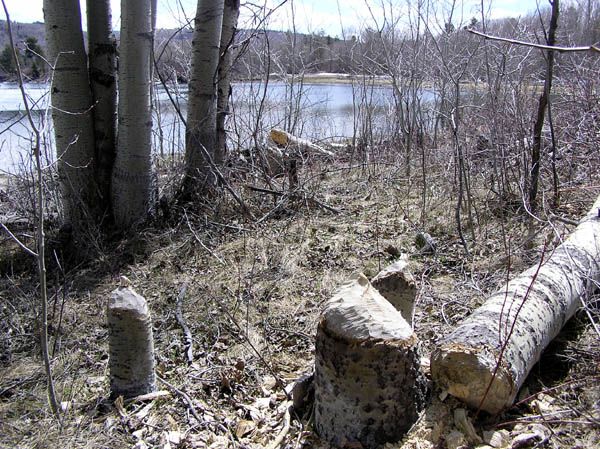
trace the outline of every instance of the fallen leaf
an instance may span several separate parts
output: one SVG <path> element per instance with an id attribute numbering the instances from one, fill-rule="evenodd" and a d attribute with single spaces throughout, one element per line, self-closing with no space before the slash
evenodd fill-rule
<path id="1" fill-rule="evenodd" d="M 256 425 L 254 421 L 244 420 L 240 420 L 237 424 L 235 429 L 235 433 L 238 438 L 241 438 L 251 433 L 256 427 Z"/>
<path id="2" fill-rule="evenodd" d="M 497 431 L 483 431 L 483 439 L 485 443 L 494 448 L 499 449 L 509 447 L 510 443 L 510 433 L 505 429 Z"/>

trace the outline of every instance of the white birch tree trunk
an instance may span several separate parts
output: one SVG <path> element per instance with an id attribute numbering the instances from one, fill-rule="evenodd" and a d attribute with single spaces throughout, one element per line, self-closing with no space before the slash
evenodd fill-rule
<path id="1" fill-rule="evenodd" d="M 96 159 L 96 178 L 100 199 L 99 206 L 102 212 L 110 213 L 110 190 L 112 169 L 116 152 L 117 96 L 116 73 L 116 57 L 117 51 L 116 40 L 112 31 L 110 0 L 87 0 L 87 8 L 89 73 L 94 106 L 93 112 Z"/>
<path id="2" fill-rule="evenodd" d="M 81 23 L 81 14 L 78 0 L 44 0 L 43 5 L 47 43 L 48 59 L 54 66 L 51 91 L 52 113 L 59 175 L 65 222 L 71 225 L 75 231 L 88 219 L 90 210 L 95 204 L 94 161 L 94 137 L 92 115 L 92 100 Z"/>
<path id="3" fill-rule="evenodd" d="M 487 301 L 439 343 L 431 358 L 431 370 L 434 381 L 442 388 L 474 408 L 480 408 L 490 413 L 496 413 L 511 405 L 525 379 L 543 351 L 581 304 L 581 299 L 597 287 L 600 276 L 600 197 L 590 211 L 571 235 L 539 264 L 530 268 L 509 282 L 506 287 L 493 294 Z"/>
<path id="4" fill-rule="evenodd" d="M 218 69 L 217 116 L 217 142 L 215 152 L 215 161 L 218 165 L 225 160 L 227 151 L 225 122 L 229 111 L 229 99 L 231 95 L 231 73 L 233 57 L 233 46 L 239 14 L 240 6 L 240 0 L 224 0 L 224 6 L 223 19 L 220 43 L 220 57 Z"/>
<path id="5" fill-rule="evenodd" d="M 126 228 L 144 219 L 150 206 L 151 190 L 151 136 L 152 126 L 150 90 L 151 86 L 151 74 L 150 63 L 153 39 L 152 26 L 152 0 L 121 0 L 121 27 L 118 77 L 119 75 L 118 136 L 117 152 L 112 175 L 112 201 L 115 224 L 120 228 Z"/>
<path id="6" fill-rule="evenodd" d="M 193 41 L 191 74 L 189 88 L 186 140 L 186 176 L 184 187 L 188 192 L 201 190 L 207 185 L 215 183 L 204 149 L 211 158 L 215 159 L 216 135 L 216 124 L 217 72 L 219 60 L 219 50 L 224 4 L 223 0 L 198 0 Z"/>

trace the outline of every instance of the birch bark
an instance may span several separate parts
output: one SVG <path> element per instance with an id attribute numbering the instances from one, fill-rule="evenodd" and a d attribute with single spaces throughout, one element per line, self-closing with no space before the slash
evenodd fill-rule
<path id="1" fill-rule="evenodd" d="M 152 128 L 151 105 L 151 73 L 150 64 L 153 38 L 152 25 L 152 0 L 121 0 L 121 32 L 119 68 L 118 142 L 117 152 L 112 175 L 112 201 L 115 224 L 120 228 L 126 228 L 144 219 L 150 206 L 151 190 L 151 134 Z"/>
<path id="2" fill-rule="evenodd" d="M 109 299 L 107 311 L 107 319 L 109 331 L 109 364 L 111 397 L 115 398 L 121 395 L 127 398 L 149 393 L 156 390 L 156 383 L 154 353 L 152 325 L 150 314 L 146 300 L 129 287 L 122 287 L 113 291 Z"/>
<path id="3" fill-rule="evenodd" d="M 582 298 L 596 288 L 600 279 L 600 196 L 590 211 L 571 235 L 539 264 L 530 268 L 509 282 L 506 287 L 493 294 L 486 302 L 441 341 L 431 357 L 431 370 L 434 381 L 443 389 L 473 407 L 495 414 L 512 404 L 527 375 L 538 360 L 542 352 L 580 305 Z"/>
<path id="4" fill-rule="evenodd" d="M 218 165 L 225 160 L 227 152 L 225 123 L 229 110 L 229 99 L 231 95 L 231 73 L 233 57 L 233 46 L 239 14 L 240 4 L 240 0 L 224 0 L 224 7 L 222 29 L 220 43 L 220 56 L 218 70 L 217 114 L 217 142 L 215 152 L 215 161 Z"/>
<path id="5" fill-rule="evenodd" d="M 208 185 L 215 183 L 215 179 L 211 172 L 207 156 L 215 160 L 216 134 L 216 122 L 217 74 L 219 58 L 219 51 L 224 5 L 223 0 L 198 0 L 193 42 L 191 75 L 189 85 L 188 110 L 186 136 L 186 177 L 183 188 L 189 192 L 201 190 Z"/>
<path id="6" fill-rule="evenodd" d="M 110 0 L 87 0 L 88 45 L 89 51 L 89 71 L 94 107 L 93 111 L 96 165 L 96 177 L 100 198 L 100 208 L 102 212 L 110 212 L 110 196 L 111 174 L 116 152 L 116 113 L 117 97 L 116 74 L 116 40 L 112 32 Z"/>
<path id="7" fill-rule="evenodd" d="M 51 91 L 52 115 L 55 137 L 58 170 L 65 222 L 71 225 L 75 231 L 89 218 L 89 211 L 95 206 L 94 159 L 94 137 L 91 107 L 92 101 L 81 23 L 81 14 L 78 0 L 44 0 L 43 6 L 48 55 L 48 59 L 54 66 Z"/>

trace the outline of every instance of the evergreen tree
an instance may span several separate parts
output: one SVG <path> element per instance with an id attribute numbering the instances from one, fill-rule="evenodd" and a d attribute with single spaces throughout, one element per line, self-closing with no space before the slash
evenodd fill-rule
<path id="1" fill-rule="evenodd" d="M 13 52 L 11 47 L 8 43 L 0 54 L 0 68 L 4 73 L 11 74 L 15 73 L 16 69 Z"/>

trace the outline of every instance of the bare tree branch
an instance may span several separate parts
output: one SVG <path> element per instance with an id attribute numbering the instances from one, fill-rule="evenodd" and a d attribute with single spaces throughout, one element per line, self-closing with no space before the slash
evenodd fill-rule
<path id="1" fill-rule="evenodd" d="M 15 242 L 26 252 L 31 255 L 38 258 L 38 254 L 29 248 L 16 236 L 3 224 L 5 223 L 0 223 L 0 226 L 10 237 Z"/>
<path id="2" fill-rule="evenodd" d="M 546 45 L 528 42 L 495 36 L 480 32 L 473 29 L 467 28 L 466 31 L 486 39 L 498 41 L 535 48 L 543 50 L 551 50 L 563 53 L 564 52 L 576 52 L 591 51 L 600 53 L 600 47 L 592 45 L 588 46 L 573 47 L 569 47 Z"/>

